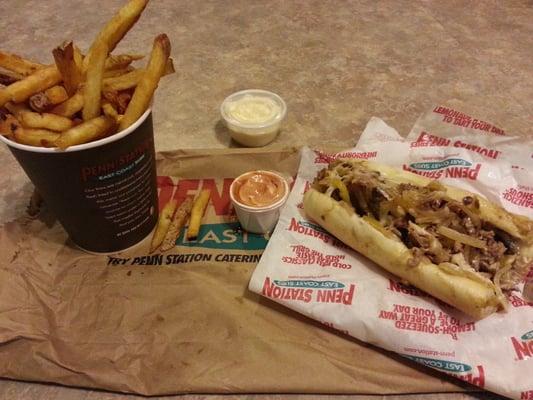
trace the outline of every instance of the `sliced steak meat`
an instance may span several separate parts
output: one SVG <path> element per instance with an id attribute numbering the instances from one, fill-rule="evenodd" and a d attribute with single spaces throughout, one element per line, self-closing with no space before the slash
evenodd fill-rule
<path id="1" fill-rule="evenodd" d="M 506 254 L 517 254 L 519 249 L 518 247 L 517 240 L 512 237 L 512 236 L 502 230 L 495 228 L 494 230 L 495 234 L 495 238 L 504 244 L 507 250 L 506 249 Z"/>

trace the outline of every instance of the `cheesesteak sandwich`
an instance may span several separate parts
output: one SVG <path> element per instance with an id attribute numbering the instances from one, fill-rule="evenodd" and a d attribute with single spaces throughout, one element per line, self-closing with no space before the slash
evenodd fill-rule
<path id="1" fill-rule="evenodd" d="M 507 301 L 504 292 L 513 289 L 526 275 L 533 259 L 533 220 L 510 213 L 479 196 L 411 173 L 365 161 L 338 160 L 319 172 L 311 188 L 304 196 L 304 209 L 309 216 L 324 228 L 351 247 L 406 282 L 478 319 L 482 318 L 500 309 L 506 309 Z"/>

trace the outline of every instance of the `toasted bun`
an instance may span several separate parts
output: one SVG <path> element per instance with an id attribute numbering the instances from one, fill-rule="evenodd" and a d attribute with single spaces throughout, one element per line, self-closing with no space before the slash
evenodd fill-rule
<path id="1" fill-rule="evenodd" d="M 495 286 L 491 281 L 476 274 L 436 265 L 426 259 L 415 267 L 409 266 L 408 261 L 412 257 L 408 248 L 402 243 L 386 236 L 355 213 L 352 208 L 342 202 L 337 201 L 311 188 L 304 196 L 304 208 L 308 216 L 350 247 L 367 257 L 388 271 L 429 294 L 475 318 L 480 319 L 498 310 L 500 303 L 497 296 Z M 386 171 L 379 170 L 388 178 L 393 178 L 391 171 Z M 400 174 L 391 169 L 398 180 Z M 412 174 L 408 174 L 408 179 L 412 175 L 416 178 L 422 178 Z M 426 184 L 420 182 L 410 181 L 414 184 Z"/>

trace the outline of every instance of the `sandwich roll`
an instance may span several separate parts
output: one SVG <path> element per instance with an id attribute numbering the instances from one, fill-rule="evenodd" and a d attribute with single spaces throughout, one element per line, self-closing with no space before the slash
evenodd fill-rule
<path id="1" fill-rule="evenodd" d="M 304 196 L 304 209 L 307 215 L 350 247 L 367 257 L 386 270 L 412 285 L 477 319 L 483 318 L 506 306 L 505 291 L 511 290 L 523 279 L 533 258 L 532 220 L 512 214 L 474 194 L 438 183 L 411 173 L 364 161 L 339 160 L 320 171 L 311 188 Z"/>

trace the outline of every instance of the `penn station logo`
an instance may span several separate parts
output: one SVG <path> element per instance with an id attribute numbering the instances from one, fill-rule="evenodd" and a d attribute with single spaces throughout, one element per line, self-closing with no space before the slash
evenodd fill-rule
<path id="1" fill-rule="evenodd" d="M 296 220 L 293 216 L 287 229 L 289 231 L 296 232 L 303 235 L 317 238 L 321 240 L 326 243 L 333 241 L 331 235 L 318 225 L 312 223 L 308 221 L 302 220 Z"/>
<path id="2" fill-rule="evenodd" d="M 408 165 L 404 163 L 403 169 L 410 172 L 433 179 L 448 178 L 461 178 L 473 180 L 477 180 L 481 167 L 480 163 L 473 164 L 466 160 L 459 158 L 448 158 L 443 160 L 433 161 L 416 162 Z"/>
<path id="3" fill-rule="evenodd" d="M 273 280 L 266 276 L 262 290 L 262 295 L 272 299 L 298 301 L 309 303 L 313 301 L 319 303 L 334 303 L 347 305 L 351 305 L 353 301 L 355 293 L 355 284 L 347 285 L 341 282 L 326 280 Z"/>
<path id="4" fill-rule="evenodd" d="M 420 364 L 446 373 L 474 385 L 483 388 L 485 384 L 484 370 L 483 366 L 479 365 L 474 367 L 464 363 L 455 361 L 421 357 L 403 354 L 401 355 Z"/>
<path id="5" fill-rule="evenodd" d="M 286 229 L 291 232 L 295 232 L 302 235 L 316 238 L 321 240 L 325 243 L 329 243 L 339 248 L 347 248 L 347 246 L 343 243 L 330 234 L 320 226 L 311 222 L 304 220 L 298 220 L 292 217 L 288 227 Z"/>
<path id="6" fill-rule="evenodd" d="M 518 360 L 522 360 L 527 359 L 533 357 L 533 330 L 525 333 L 519 338 L 515 337 L 511 337 L 511 341 L 516 354 Z"/>

